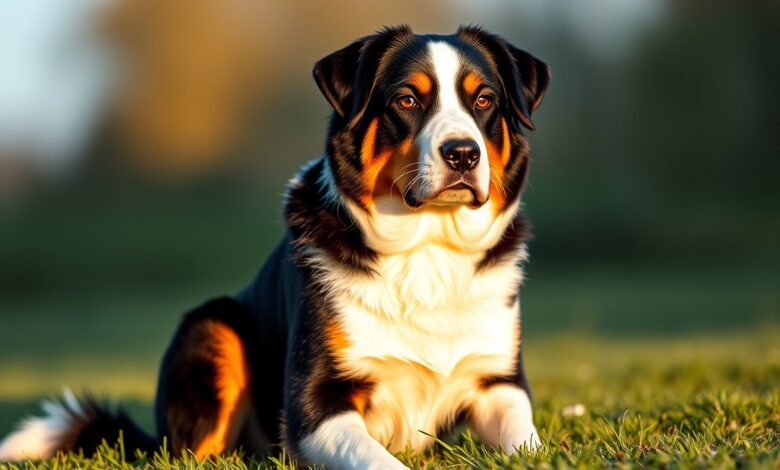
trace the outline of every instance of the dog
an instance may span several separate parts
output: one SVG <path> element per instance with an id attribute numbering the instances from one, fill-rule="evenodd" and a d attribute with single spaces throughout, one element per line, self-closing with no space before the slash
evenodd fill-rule
<path id="1" fill-rule="evenodd" d="M 332 108 L 324 156 L 305 165 L 289 184 L 284 203 L 287 232 L 253 282 L 237 295 L 211 300 L 185 315 L 161 363 L 156 402 L 157 436 L 148 436 L 121 413 L 110 410 L 89 396 L 78 399 L 67 390 L 63 400 L 44 404 L 47 417 L 29 419 L 0 445 L 0 460 L 50 456 L 63 449 L 93 452 L 102 440 L 114 441 L 121 431 L 126 449 L 154 451 L 165 441 L 174 454 L 190 449 L 199 459 L 241 448 L 252 453 L 268 452 L 270 446 L 282 444 L 302 462 L 348 469 L 406 469 L 392 454 L 401 450 L 422 451 L 455 425 L 465 422 L 481 441 L 510 453 L 541 446 L 533 420 L 529 387 L 522 361 L 519 296 L 529 228 L 519 205 L 530 162 L 526 131 L 535 129 L 530 116 L 541 104 L 551 76 L 546 63 L 477 26 L 462 27 L 453 35 L 417 35 L 407 26 L 388 28 L 358 40 L 318 61 L 313 68 L 314 80 Z"/>

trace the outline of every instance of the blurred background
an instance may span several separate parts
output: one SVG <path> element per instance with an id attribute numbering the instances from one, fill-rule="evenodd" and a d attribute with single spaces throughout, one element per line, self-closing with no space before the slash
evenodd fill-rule
<path id="1" fill-rule="evenodd" d="M 547 337 L 573 335 L 630 346 L 632 342 L 674 337 L 683 344 L 693 337 L 773 330 L 780 326 L 780 136 L 780 31 L 779 3 L 639 0 L 362 2 L 299 0 L 273 3 L 244 0 L 8 0 L 0 2 L 0 430 L 4 434 L 36 398 L 56 393 L 64 384 L 119 396 L 137 405 L 143 421 L 148 425 L 159 359 L 182 313 L 212 296 L 236 292 L 249 282 L 283 232 L 280 204 L 285 183 L 299 166 L 322 152 L 329 108 L 309 76 L 315 60 L 387 24 L 410 23 L 417 32 L 452 33 L 460 24 L 479 23 L 546 61 L 554 71 L 550 90 L 534 118 L 538 130 L 531 135 L 533 162 L 525 203 L 535 233 L 522 302 L 532 377 L 565 365 L 544 362 L 533 347 Z"/>

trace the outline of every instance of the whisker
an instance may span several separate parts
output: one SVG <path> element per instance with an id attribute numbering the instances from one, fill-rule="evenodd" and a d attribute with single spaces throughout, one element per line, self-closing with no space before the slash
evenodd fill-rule
<path id="1" fill-rule="evenodd" d="M 393 189 L 396 185 L 396 184 L 400 179 L 406 175 L 416 172 L 419 169 L 415 168 L 413 169 L 403 173 L 391 183 L 390 194 L 392 194 Z M 400 190 L 399 193 L 400 195 Z"/>
<path id="2" fill-rule="evenodd" d="M 501 192 L 503 198 L 506 199 L 507 195 L 506 190 L 503 184 L 500 180 L 491 173 L 490 176 L 490 184 L 494 186 L 495 188 Z"/>
<path id="3" fill-rule="evenodd" d="M 408 192 L 416 181 L 422 178 L 422 175 L 418 175 L 409 182 L 406 186 L 404 191 L 402 195 L 402 199 L 406 200 L 406 196 Z"/>

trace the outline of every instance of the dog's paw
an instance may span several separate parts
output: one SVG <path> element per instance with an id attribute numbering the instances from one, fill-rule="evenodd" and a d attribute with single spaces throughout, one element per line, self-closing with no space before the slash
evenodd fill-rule
<path id="1" fill-rule="evenodd" d="M 379 457 L 368 464 L 363 468 L 367 470 L 412 470 L 401 462 L 401 461 L 390 455 L 387 456 Z M 361 468 L 360 466 L 355 466 L 354 469 Z"/>
<path id="2" fill-rule="evenodd" d="M 502 437 L 501 442 L 502 449 L 509 454 L 520 452 L 535 452 L 541 449 L 542 445 L 537 431 L 533 423 L 513 425 Z"/>

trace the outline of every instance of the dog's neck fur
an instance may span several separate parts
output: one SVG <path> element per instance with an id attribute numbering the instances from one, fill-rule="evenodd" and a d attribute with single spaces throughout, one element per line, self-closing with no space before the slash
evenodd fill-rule
<path id="1" fill-rule="evenodd" d="M 370 265 L 371 272 L 363 276 L 350 276 L 351 290 L 354 296 L 361 298 L 368 308 L 389 318 L 402 319 L 412 313 L 457 308 L 453 303 L 463 301 L 479 282 L 478 277 L 491 277 L 480 269 L 480 261 L 484 259 L 487 252 L 498 244 L 515 218 L 519 209 L 519 198 L 499 213 L 490 201 L 477 210 L 465 207 L 427 210 L 410 210 L 397 198 L 381 197 L 367 210 L 341 196 L 327 165 L 323 165 L 323 172 L 318 181 L 331 204 L 342 204 L 362 234 L 365 245 L 377 255 Z M 503 271 L 513 273 L 509 282 L 518 287 L 523 275 L 517 264 L 525 259 L 526 253 L 521 238 L 512 253 L 500 262 Z M 341 269 L 325 269 L 327 286 L 343 285 Z"/>

